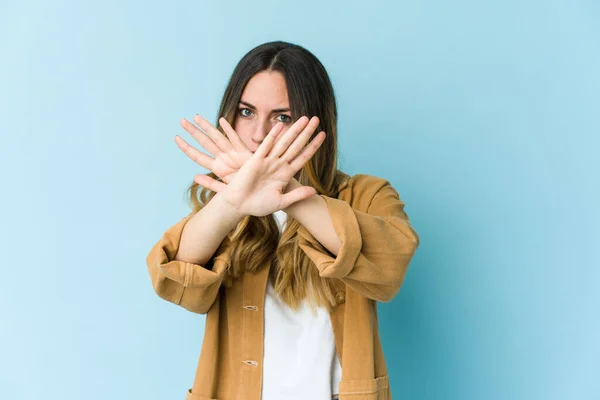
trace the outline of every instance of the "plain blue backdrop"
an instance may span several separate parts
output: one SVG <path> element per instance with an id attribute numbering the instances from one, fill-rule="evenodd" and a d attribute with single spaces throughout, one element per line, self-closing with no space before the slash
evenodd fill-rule
<path id="1" fill-rule="evenodd" d="M 221 96 L 236 62 L 255 45 L 272 40 L 287 40 L 308 48 L 323 62 L 333 81 L 339 108 L 340 168 L 349 173 L 366 173 L 389 179 L 398 191 L 422 240 L 398 297 L 379 308 L 383 343 L 395 399 L 493 400 L 600 399 L 599 189 L 600 79 L 600 3 L 592 0 L 325 2 L 228 1 L 110 2 L 55 1 L 2 2 L 0 9 L 0 156 L 2 277 L 0 287 L 0 398 L 10 400 L 182 399 L 193 380 L 205 319 L 162 300 L 153 292 L 144 259 L 163 231 L 189 212 L 184 193 L 196 173 L 206 172 L 186 157 L 174 143 L 175 134 L 194 141 L 178 124 L 198 112 L 214 122 Z"/>

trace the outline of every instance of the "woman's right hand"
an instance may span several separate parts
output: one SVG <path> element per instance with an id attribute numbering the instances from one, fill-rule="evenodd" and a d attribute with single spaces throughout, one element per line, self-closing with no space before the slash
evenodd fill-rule
<path id="1" fill-rule="evenodd" d="M 264 216 L 285 208 L 296 202 L 303 200 L 315 194 L 317 190 L 308 186 L 302 186 L 284 194 L 284 190 L 295 175 L 316 152 L 325 139 L 325 132 L 321 131 L 307 146 L 306 144 L 319 124 L 319 120 L 316 116 L 310 120 L 306 117 L 301 117 L 282 136 L 278 136 L 282 127 L 275 126 L 269 133 L 255 152 L 246 161 L 232 177 L 227 184 L 218 181 L 206 175 L 196 175 L 195 181 L 203 186 L 215 191 L 220 199 L 231 206 L 233 210 L 240 215 Z M 199 164 L 206 168 L 211 169 L 201 158 Z"/>

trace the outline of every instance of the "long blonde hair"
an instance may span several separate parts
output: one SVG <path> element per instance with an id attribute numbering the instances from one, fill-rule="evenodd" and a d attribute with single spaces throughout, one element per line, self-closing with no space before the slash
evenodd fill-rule
<path id="1" fill-rule="evenodd" d="M 225 90 L 217 119 L 222 116 L 233 126 L 242 92 L 247 83 L 256 73 L 266 70 L 281 72 L 285 78 L 293 121 L 303 116 L 319 116 L 320 122 L 312 137 L 322 130 L 327 134 L 324 142 L 313 156 L 299 172 L 297 180 L 303 185 L 315 187 L 317 193 L 336 198 L 341 180 L 348 176 L 337 170 L 337 111 L 333 88 L 325 68 L 313 54 L 300 46 L 286 42 L 276 41 L 260 45 L 249 51 L 236 66 Z M 276 292 L 286 304 L 296 310 L 304 298 L 313 306 L 324 306 L 331 310 L 335 301 L 330 279 L 320 277 L 316 266 L 298 245 L 298 229 L 301 223 L 289 216 L 284 230 L 281 234 L 274 215 L 261 217 L 247 216 L 226 236 L 221 246 L 232 246 L 230 267 L 223 285 L 230 286 L 233 279 L 239 278 L 244 272 L 256 272 L 260 269 L 270 267 L 269 276 Z M 193 212 L 199 211 L 216 193 L 193 182 L 187 190 Z M 213 172 L 205 174 L 221 182 Z M 217 128 L 223 133 L 222 127 Z"/>

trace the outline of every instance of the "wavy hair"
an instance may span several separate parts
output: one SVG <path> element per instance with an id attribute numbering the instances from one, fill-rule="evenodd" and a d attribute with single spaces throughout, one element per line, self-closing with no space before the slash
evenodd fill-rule
<path id="1" fill-rule="evenodd" d="M 294 122 L 302 116 L 318 116 L 320 121 L 310 140 L 322 130 L 327 133 L 324 143 L 298 173 L 297 178 L 302 185 L 315 187 L 317 193 L 336 198 L 341 180 L 348 176 L 337 171 L 337 110 L 333 87 L 324 66 L 313 54 L 301 46 L 281 41 L 275 41 L 259 45 L 244 55 L 235 68 L 226 87 L 220 106 L 217 118 L 224 117 L 233 127 L 242 93 L 250 78 L 261 71 L 278 71 L 285 77 L 292 118 Z M 284 302 L 295 310 L 305 298 L 312 307 L 323 306 L 331 310 L 335 301 L 330 278 L 322 278 L 314 264 L 299 246 L 297 233 L 300 223 L 289 215 L 281 236 L 274 214 L 261 217 L 247 216 L 225 237 L 220 247 L 232 247 L 230 263 L 224 282 L 224 286 L 230 286 L 233 279 L 239 278 L 244 272 L 254 272 L 269 267 L 269 277 L 275 290 Z M 194 182 L 187 190 L 193 212 L 199 211 L 216 193 Z M 213 172 L 205 174 L 221 182 Z M 218 130 L 226 135 L 219 125 Z"/>

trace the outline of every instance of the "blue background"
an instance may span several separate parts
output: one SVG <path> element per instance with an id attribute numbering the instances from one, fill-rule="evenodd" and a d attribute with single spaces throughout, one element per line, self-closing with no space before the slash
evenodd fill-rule
<path id="1" fill-rule="evenodd" d="M 0 292 L 0 391 L 2 399 L 182 399 L 193 380 L 205 319 L 159 299 L 152 290 L 144 259 L 163 231 L 188 212 L 184 191 L 200 169 L 175 146 L 174 135 L 192 139 L 179 125 L 179 118 L 202 114 L 214 122 L 220 98 L 235 64 L 252 47 L 278 38 L 303 45 L 321 59 L 333 81 L 339 105 L 340 168 L 350 173 L 368 173 L 389 179 L 399 192 L 422 242 L 396 300 L 380 306 L 381 330 L 395 399 L 600 399 L 599 223 L 600 5 L 598 1 L 428 1 L 178 2 L 116 2 L 37 1 L 3 2 L 0 9 L 0 149 L 2 282 Z"/>

